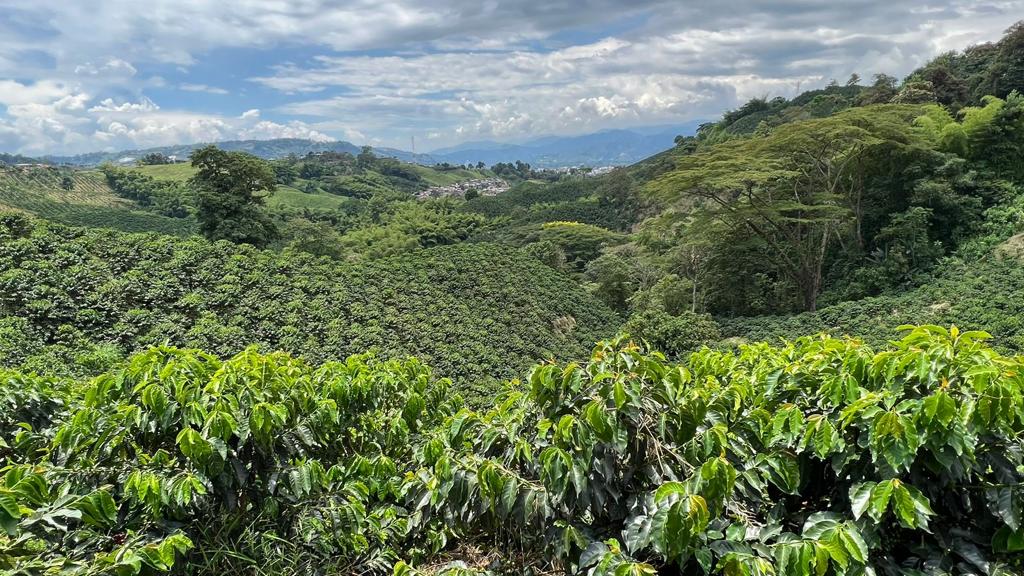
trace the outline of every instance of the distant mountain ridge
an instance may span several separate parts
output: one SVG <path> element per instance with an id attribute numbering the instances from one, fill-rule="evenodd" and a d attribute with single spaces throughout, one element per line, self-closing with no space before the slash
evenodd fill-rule
<path id="1" fill-rule="evenodd" d="M 97 152 L 68 156 L 46 156 L 42 159 L 50 163 L 80 166 L 95 166 L 105 162 L 122 163 L 129 163 L 147 154 L 156 153 L 185 160 L 194 150 L 212 143 L 225 150 L 245 152 L 266 159 L 282 158 L 293 154 L 303 156 L 311 152 L 343 152 L 357 154 L 361 151 L 361 147 L 346 141 L 329 141 L 325 142 L 293 138 L 265 140 L 240 140 L 176 145 L 110 152 Z M 378 156 L 393 157 L 403 161 L 425 164 L 433 164 L 432 159 L 427 156 L 389 148 L 373 148 Z"/>
<path id="2" fill-rule="evenodd" d="M 634 163 L 672 147 L 676 135 L 692 135 L 702 122 L 692 122 L 686 124 L 635 129 L 615 129 L 577 136 L 544 136 L 520 144 L 502 143 L 491 141 L 471 142 L 433 151 L 427 154 L 441 162 L 453 164 L 474 164 L 481 161 L 488 165 L 519 160 L 540 168 L 550 168 L 585 165 L 590 166 L 625 165 Z"/>
<path id="3" fill-rule="evenodd" d="M 17 154 L 13 154 L 0 153 L 0 165 L 10 165 L 30 163 L 36 163 L 40 161 L 37 159 Z"/>
<path id="4" fill-rule="evenodd" d="M 576 136 L 543 136 L 520 143 L 506 143 L 491 141 L 468 142 L 422 154 L 386 147 L 372 148 L 378 156 L 395 158 L 401 161 L 426 165 L 445 163 L 458 165 L 484 163 L 489 166 L 501 162 L 526 162 L 537 168 L 553 168 L 584 165 L 588 166 L 629 165 L 672 147 L 675 136 L 693 134 L 700 122 L 693 122 L 688 124 L 630 129 L 617 129 Z M 239 140 L 212 142 L 224 150 L 246 152 L 265 159 L 277 159 L 292 155 L 303 156 L 312 152 L 341 152 L 358 154 L 362 147 L 347 141 L 316 141 L 292 138 L 265 140 Z M 140 149 L 58 156 L 54 155 L 43 156 L 38 160 L 49 163 L 79 166 L 95 166 L 105 162 L 120 163 L 131 163 L 145 155 L 154 153 L 185 159 L 196 149 L 212 143 L 195 143 Z M 12 157 L 24 161 L 33 161 L 22 156 Z"/>

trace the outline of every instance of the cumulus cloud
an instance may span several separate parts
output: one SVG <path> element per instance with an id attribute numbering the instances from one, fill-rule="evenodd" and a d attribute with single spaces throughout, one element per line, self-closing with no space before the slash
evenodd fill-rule
<path id="1" fill-rule="evenodd" d="M 282 124 L 264 120 L 242 129 L 238 132 L 238 136 L 243 139 L 259 139 L 292 138 L 306 139 L 318 142 L 329 142 L 335 139 L 312 128 L 302 122 L 294 121 Z"/>
<path id="2" fill-rule="evenodd" d="M 276 65 L 271 73 L 251 80 L 296 98 L 281 108 L 286 113 L 353 121 L 370 130 L 392 132 L 405 126 L 421 134 L 443 128 L 450 138 L 521 136 L 547 132 L 570 133 L 605 128 L 709 118 L 752 97 L 792 94 L 858 72 L 865 76 L 879 71 L 900 76 L 943 51 L 998 37 L 1007 24 L 1024 13 L 1024 1 L 988 2 L 949 1 L 925 11 L 882 0 L 858 0 L 836 4 L 802 0 L 768 6 L 748 1 L 726 0 L 717 3 L 648 5 L 653 16 L 644 25 L 588 42 L 554 48 L 541 44 L 529 48 L 513 45 L 505 49 L 436 49 L 392 55 L 323 55 L 306 62 Z M 558 8 L 526 28 L 536 31 L 563 20 Z M 581 13 L 592 3 L 571 2 Z M 620 11 L 611 9 L 609 17 L 621 17 Z"/>
<path id="3" fill-rule="evenodd" d="M 672 0 L 564 0 L 542 3 L 532 0 L 295 0 L 241 0 L 229 3 L 188 0 L 69 2 L 62 0 L 5 0 L 0 30 L 0 146 L 22 150 L 68 151 L 102 142 L 104 146 L 231 137 L 335 137 L 400 146 L 419 134 L 440 146 L 475 137 L 509 138 L 711 118 L 753 96 L 787 95 L 857 72 L 866 77 L 878 71 L 900 76 L 938 53 L 995 38 L 1024 12 L 1024 0 L 935 0 L 926 4 L 878 0 L 757 2 L 753 0 L 719 0 L 713 3 Z M 192 70 L 224 61 L 224 54 L 252 65 L 235 69 L 229 63 L 190 78 Z M 169 93 L 203 110 L 220 110 L 219 115 L 182 110 Z"/>
<path id="4" fill-rule="evenodd" d="M 76 153 L 105 149 L 120 149 L 159 146 L 179 143 L 208 142 L 229 139 L 304 138 L 320 141 L 332 140 L 330 136 L 300 121 L 275 122 L 261 119 L 254 111 L 232 118 L 215 115 L 163 109 L 149 98 L 143 97 L 135 101 L 120 101 L 113 98 L 94 99 L 73 86 L 46 82 L 24 84 L 13 81 L 0 81 L 0 104 L 6 107 L 5 117 L 0 117 L 0 148 L 31 154 Z"/>
<path id="5" fill-rule="evenodd" d="M 104 63 L 98 66 L 90 62 L 79 65 L 74 68 L 74 73 L 78 75 L 89 76 L 125 76 L 129 77 L 133 76 L 137 73 L 137 69 L 130 63 L 118 58 L 111 58 Z"/>
<path id="6" fill-rule="evenodd" d="M 137 102 L 127 102 L 117 103 L 111 98 L 107 98 L 103 100 L 98 104 L 89 108 L 89 112 L 97 113 L 102 112 L 113 112 L 117 113 L 132 112 L 151 112 L 160 109 L 151 99 L 143 97 Z"/>
<path id="7" fill-rule="evenodd" d="M 201 92 L 218 95 L 226 95 L 230 93 L 229 91 L 225 89 L 204 84 L 183 83 L 178 87 L 182 90 L 192 92 Z"/>

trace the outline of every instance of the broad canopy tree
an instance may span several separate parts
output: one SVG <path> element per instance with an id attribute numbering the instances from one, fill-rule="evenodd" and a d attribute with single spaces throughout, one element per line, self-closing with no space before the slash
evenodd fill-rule
<path id="1" fill-rule="evenodd" d="M 197 216 L 202 234 L 211 240 L 227 240 L 237 243 L 247 243 L 262 248 L 278 237 L 278 232 L 269 215 L 262 209 L 267 198 L 276 189 L 276 174 L 266 162 L 254 156 L 239 152 L 228 152 L 211 145 L 197 150 L 191 154 L 192 166 L 199 169 L 190 182 L 197 194 Z"/>
<path id="2" fill-rule="evenodd" d="M 733 237 L 740 232 L 759 240 L 767 266 L 797 289 L 802 309 L 815 311 L 831 249 L 837 247 L 851 253 L 863 253 L 867 244 L 864 228 L 867 159 L 877 157 L 883 147 L 886 154 L 925 146 L 907 127 L 918 107 L 891 106 L 868 113 L 858 108 L 830 118 L 784 125 L 765 137 L 735 140 L 716 147 L 713 151 L 679 158 L 675 170 L 655 183 L 654 189 L 663 199 L 698 206 L 693 227 L 705 231 L 716 230 L 719 238 Z M 681 210 L 679 214 L 694 214 L 692 210 Z"/>

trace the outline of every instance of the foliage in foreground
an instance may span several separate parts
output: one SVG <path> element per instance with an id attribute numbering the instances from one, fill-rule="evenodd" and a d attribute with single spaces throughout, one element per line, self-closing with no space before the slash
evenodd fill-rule
<path id="1" fill-rule="evenodd" d="M 316 566 L 324 573 L 412 573 L 458 542 L 484 543 L 520 560 L 491 570 L 517 573 L 533 567 L 591 574 L 653 574 L 657 570 L 696 574 L 1024 574 L 1024 444 L 1024 359 L 1002 357 L 984 344 L 987 334 L 923 325 L 879 353 L 854 340 L 804 338 L 777 348 L 760 343 L 732 352 L 704 350 L 676 365 L 623 339 L 598 345 L 589 364 L 538 365 L 523 384 L 513 383 L 486 413 L 461 409 L 447 388 L 416 361 L 380 363 L 363 356 L 314 368 L 281 354 L 262 356 L 250 350 L 224 363 L 201 352 L 154 348 L 85 386 L 5 372 L 0 385 L 16 399 L 0 412 L 6 480 L 0 487 L 0 519 L 9 536 L 0 538 L 0 564 L 6 569 L 76 568 L 83 573 L 137 573 L 179 568 L 188 573 L 297 572 Z"/>

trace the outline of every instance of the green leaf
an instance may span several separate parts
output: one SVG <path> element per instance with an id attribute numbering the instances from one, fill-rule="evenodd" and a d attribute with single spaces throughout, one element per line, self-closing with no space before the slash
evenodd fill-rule
<path id="1" fill-rule="evenodd" d="M 849 495 L 851 502 L 852 511 L 855 519 L 859 519 L 868 508 L 871 500 L 871 493 L 876 484 L 872 482 L 864 482 L 851 486 Z"/>
<path id="2" fill-rule="evenodd" d="M 923 405 L 925 414 L 930 421 L 936 421 L 943 426 L 948 426 L 956 416 L 957 412 L 956 403 L 945 390 L 924 398 Z"/>
<path id="3" fill-rule="evenodd" d="M 82 521 L 91 526 L 102 528 L 106 528 L 112 526 L 115 522 L 117 518 L 117 506 L 110 494 L 104 490 L 99 490 L 88 495 L 75 503 L 74 508 L 78 510 L 82 513 Z"/>
<path id="4" fill-rule="evenodd" d="M 894 484 L 899 481 L 891 478 L 891 480 L 880 482 L 871 489 L 869 500 L 869 515 L 875 520 L 879 522 L 884 515 L 888 507 L 891 495 L 893 494 Z"/>
<path id="5" fill-rule="evenodd" d="M 202 462 L 212 454 L 213 448 L 211 444 L 197 431 L 190 427 L 182 428 L 177 437 L 176 441 L 182 453 L 191 460 L 197 462 Z"/>
<path id="6" fill-rule="evenodd" d="M 661 485 L 657 490 L 655 494 L 655 503 L 659 504 L 669 497 L 677 497 L 681 498 L 687 494 L 687 490 L 685 484 L 677 481 L 673 481 Z"/>
<path id="7" fill-rule="evenodd" d="M 926 498 L 916 488 L 894 480 L 895 485 L 893 490 L 894 504 L 894 509 L 902 524 L 911 528 L 917 528 L 928 529 L 928 517 L 934 515 Z"/>
<path id="8" fill-rule="evenodd" d="M 849 524 L 839 529 L 836 533 L 838 538 L 845 550 L 852 559 L 858 563 L 863 564 L 867 562 L 869 551 L 867 545 L 859 531 L 856 527 Z"/>
<path id="9" fill-rule="evenodd" d="M 16 535 L 18 522 L 21 517 L 21 510 L 19 506 L 12 496 L 7 494 L 0 494 L 0 526 L 12 537 Z"/>

